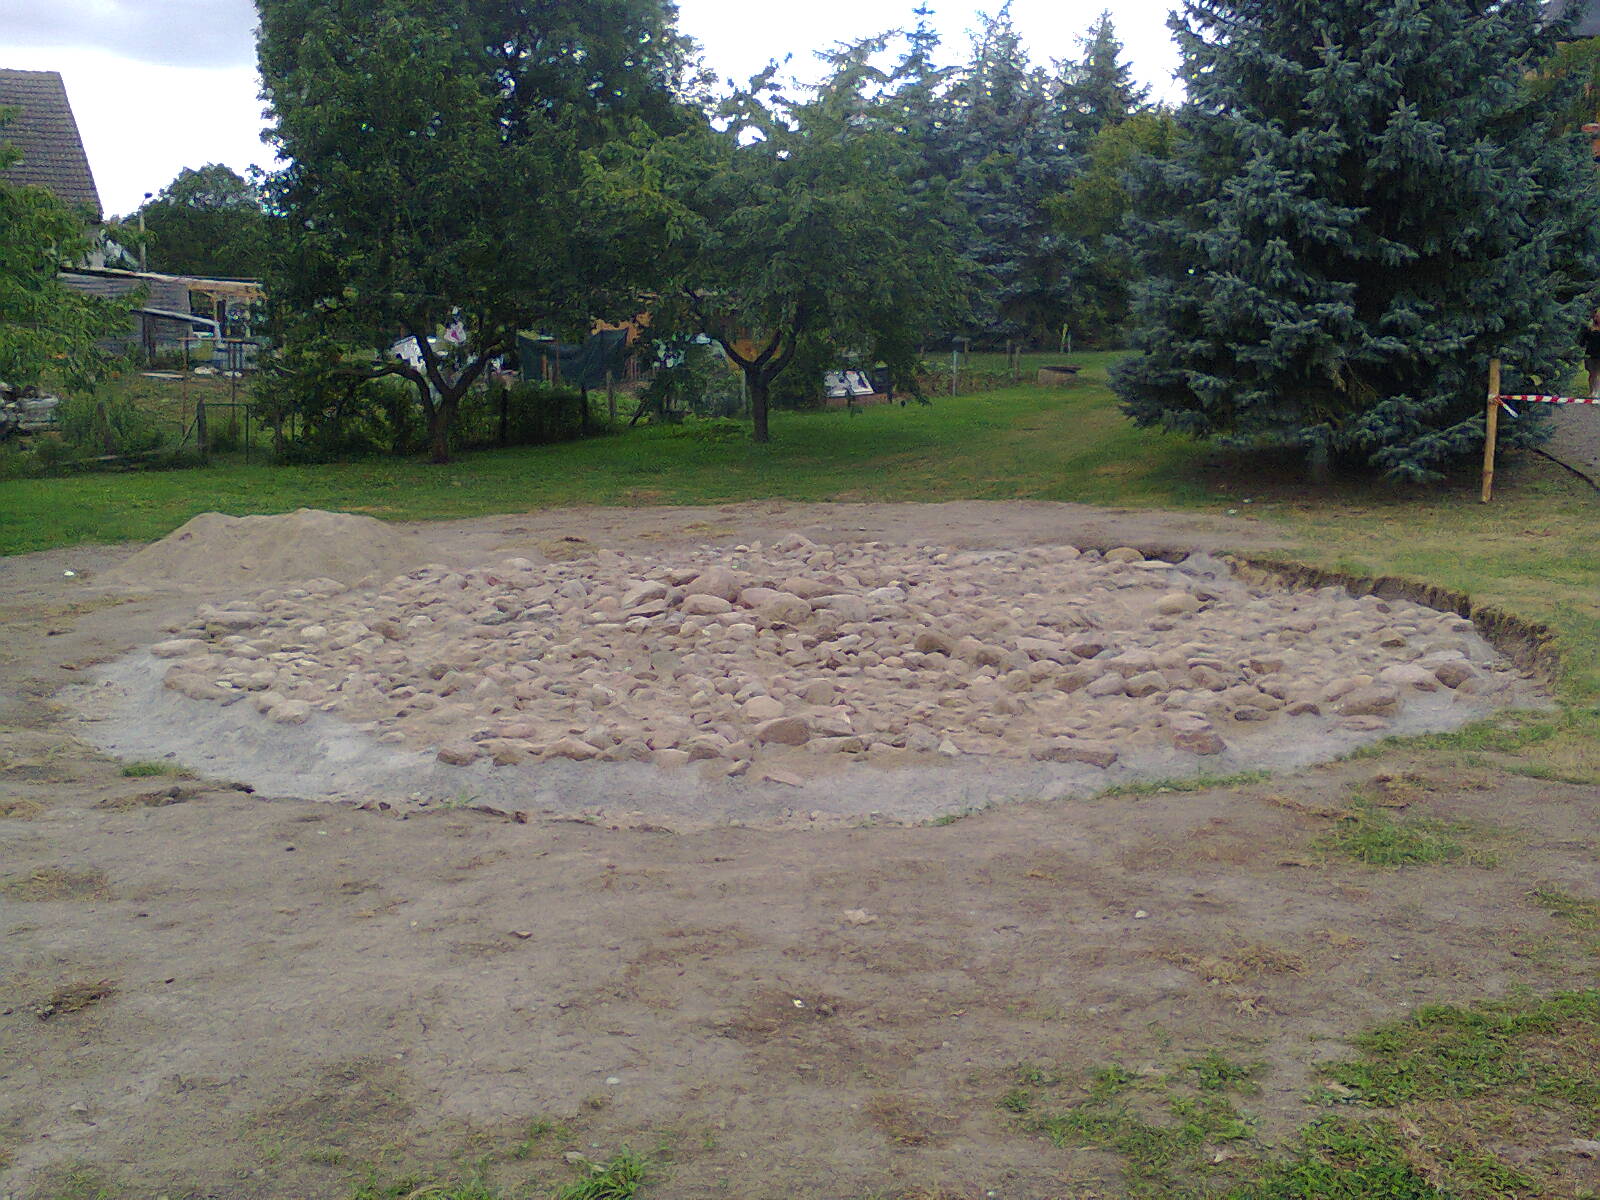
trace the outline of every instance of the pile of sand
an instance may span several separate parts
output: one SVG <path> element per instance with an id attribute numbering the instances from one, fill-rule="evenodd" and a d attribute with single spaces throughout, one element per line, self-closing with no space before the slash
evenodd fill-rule
<path id="1" fill-rule="evenodd" d="M 217 513 L 200 514 L 171 534 L 141 551 L 104 577 L 106 583 L 142 588 L 182 587 L 196 589 L 225 588 L 246 590 L 313 578 L 328 578 L 350 585 L 374 575 L 386 578 L 425 557 L 415 535 L 404 533 L 372 517 L 301 508 L 290 514 L 235 517 Z"/>

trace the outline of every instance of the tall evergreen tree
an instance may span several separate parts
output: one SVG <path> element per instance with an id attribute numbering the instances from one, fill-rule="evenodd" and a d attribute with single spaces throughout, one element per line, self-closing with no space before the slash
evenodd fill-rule
<path id="1" fill-rule="evenodd" d="M 949 151 L 951 108 L 948 92 L 956 73 L 955 68 L 939 63 L 940 36 L 930 23 L 934 12 L 923 3 L 913 10 L 917 23 L 903 34 L 904 47 L 887 81 L 887 93 L 880 108 L 883 118 L 892 121 L 892 129 L 902 143 L 910 147 L 916 163 L 915 178 L 924 183 L 948 178 L 955 161 Z"/>
<path id="2" fill-rule="evenodd" d="M 1111 12 L 1105 10 L 1081 41 L 1082 56 L 1061 66 L 1060 101 L 1068 124 L 1083 148 L 1106 128 L 1119 124 L 1147 104 L 1149 88 L 1134 83 L 1130 66 L 1122 60 L 1123 45 L 1117 37 Z"/>
<path id="3" fill-rule="evenodd" d="M 1178 148 L 1171 161 L 1148 163 L 1135 190 L 1138 256 L 1149 274 L 1136 306 L 1143 354 L 1122 362 L 1113 377 L 1126 411 L 1139 425 L 1302 448 L 1315 467 L 1334 461 L 1370 464 L 1392 478 L 1425 480 L 1482 444 L 1484 371 L 1495 354 L 1530 376 L 1561 377 L 1597 267 L 1595 180 L 1581 140 L 1551 136 L 1555 98 L 1535 99 L 1524 81 L 1549 46 L 1538 0 L 1189 0 L 1173 19 L 1191 101 L 1178 113 Z"/>
<path id="4" fill-rule="evenodd" d="M 988 341 L 1042 336 L 1057 327 L 1067 299 L 1059 232 L 1049 213 L 1050 200 L 1064 190 L 1075 161 L 1067 146 L 1067 133 L 1048 78 L 1031 65 L 1006 6 L 995 15 L 980 15 L 972 59 L 949 91 L 948 137 L 941 140 L 940 172 L 952 181 L 977 230 L 970 254 L 981 271 L 981 290 L 977 302 L 977 332 Z"/>

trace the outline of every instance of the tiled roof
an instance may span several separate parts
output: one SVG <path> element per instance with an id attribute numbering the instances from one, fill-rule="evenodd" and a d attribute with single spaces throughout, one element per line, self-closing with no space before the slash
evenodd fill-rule
<path id="1" fill-rule="evenodd" d="M 62 78 L 58 72 L 0 69 L 0 110 L 10 110 L 11 120 L 0 125 L 0 141 L 21 150 L 22 160 L 0 174 L 9 183 L 42 186 L 65 202 L 90 206 L 97 221 L 101 215 L 100 201 Z"/>

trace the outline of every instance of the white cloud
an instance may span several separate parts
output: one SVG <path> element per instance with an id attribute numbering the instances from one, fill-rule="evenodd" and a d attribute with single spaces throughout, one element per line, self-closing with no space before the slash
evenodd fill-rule
<path id="1" fill-rule="evenodd" d="M 0 47 L 25 47 L 56 50 L 100 50 L 143 62 L 177 66 L 239 66 L 253 63 L 255 11 L 253 0 L 0 0 Z"/>

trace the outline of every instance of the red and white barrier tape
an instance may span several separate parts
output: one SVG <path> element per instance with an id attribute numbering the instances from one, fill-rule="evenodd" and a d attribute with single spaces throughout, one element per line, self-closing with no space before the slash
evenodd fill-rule
<path id="1" fill-rule="evenodd" d="M 1559 404 L 1600 405 L 1600 397 L 1572 397 L 1532 394 L 1505 394 L 1496 397 L 1501 407 L 1513 417 L 1519 416 L 1510 405 L 1509 401 Z"/>

